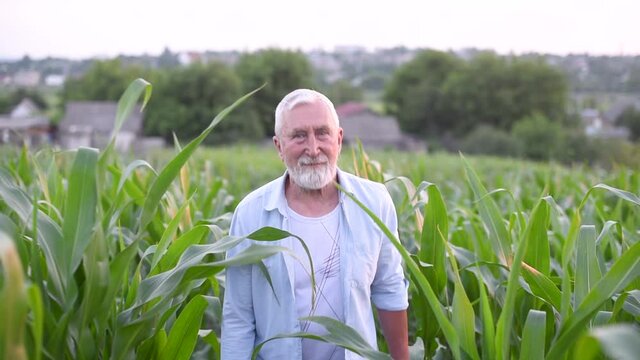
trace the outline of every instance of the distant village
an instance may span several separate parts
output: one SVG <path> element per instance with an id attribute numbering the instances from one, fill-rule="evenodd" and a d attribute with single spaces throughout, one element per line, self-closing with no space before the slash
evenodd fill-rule
<path id="1" fill-rule="evenodd" d="M 547 62 L 562 69 L 567 74 L 573 95 L 574 110 L 583 121 L 586 134 L 593 137 L 628 138 L 628 130 L 614 125 L 615 120 L 627 107 L 634 107 L 640 112 L 640 57 L 595 57 L 587 55 L 574 55 L 562 56 L 531 54 L 523 56 L 544 56 Z M 0 143 L 27 144 L 31 146 L 50 144 L 64 148 L 83 146 L 103 147 L 110 135 L 117 108 L 116 102 L 67 102 L 60 123 L 54 124 L 31 99 L 25 98 L 7 113 L 0 114 Z M 316 50 L 305 53 L 310 63 L 327 84 L 344 78 L 352 84 L 378 94 L 382 92 L 384 84 L 395 68 L 411 60 L 420 49 L 410 49 L 402 47 L 370 51 L 358 46 L 344 46 L 331 51 Z M 351 142 L 358 138 L 369 148 L 392 148 L 415 150 L 425 147 L 421 141 L 401 132 L 395 119 L 372 109 L 364 103 L 351 102 L 336 105 L 346 135 L 345 142 Z M 55 58 L 33 59 L 26 56 L 18 60 L 0 62 L 0 91 L 20 88 L 57 90 L 63 87 L 66 79 L 81 76 L 96 59 L 74 60 Z M 233 66 L 243 53 L 237 51 L 215 52 L 184 52 L 174 53 L 166 49 L 158 56 L 119 56 L 123 65 L 140 65 L 153 68 L 168 66 L 186 66 L 195 62 L 220 61 Z M 139 151 L 163 146 L 163 140 L 154 138 L 142 138 L 143 113 L 134 111 L 119 134 L 117 148 L 123 151 Z M 455 53 L 461 57 L 470 57 L 480 50 L 468 49 Z M 638 75 L 637 84 L 629 79 Z"/>

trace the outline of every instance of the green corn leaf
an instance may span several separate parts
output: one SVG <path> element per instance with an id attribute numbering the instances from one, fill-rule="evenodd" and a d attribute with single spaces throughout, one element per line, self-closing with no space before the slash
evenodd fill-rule
<path id="1" fill-rule="evenodd" d="M 121 191 L 125 183 L 134 172 L 137 168 L 147 168 L 157 177 L 157 174 L 154 168 L 147 162 L 143 160 L 138 159 L 133 161 L 126 167 L 124 172 L 123 172 L 117 187 L 117 194 Z"/>
<path id="2" fill-rule="evenodd" d="M 633 203 L 636 205 L 640 206 L 640 197 L 630 192 L 616 188 L 610 186 L 605 184 L 597 184 L 590 188 L 588 192 L 585 195 L 579 206 L 580 209 L 583 208 L 585 203 L 593 191 L 597 189 L 603 189 L 608 191 L 612 193 L 620 198 Z"/>
<path id="3" fill-rule="evenodd" d="M 596 231 L 594 226 L 590 225 L 583 225 L 580 230 L 577 241 L 576 262 L 575 290 L 574 295 L 574 308 L 577 308 L 596 283 L 600 280 L 602 276 L 598 262 L 596 252 Z"/>
<path id="4" fill-rule="evenodd" d="M 443 290 L 446 284 L 447 280 L 445 264 L 445 246 L 444 241 L 448 240 L 448 225 L 447 210 L 439 189 L 433 184 L 428 184 L 426 188 L 429 200 L 425 208 L 425 212 L 424 221 L 421 234 L 420 247 L 418 255 L 420 261 L 433 265 L 432 267 L 425 269 L 425 274 L 436 294 L 440 294 Z"/>
<path id="5" fill-rule="evenodd" d="M 21 188 L 14 184 L 11 174 L 4 168 L 0 168 L 0 194 L 7 206 L 15 212 L 23 223 L 27 225 L 32 213 L 32 206 L 30 198 Z"/>
<path id="6" fill-rule="evenodd" d="M 184 233 L 174 241 L 171 244 L 165 254 L 157 251 L 162 251 L 162 247 L 157 249 L 154 258 L 157 253 L 160 258 L 153 274 L 155 274 L 159 271 L 163 271 L 174 267 L 180 257 L 189 246 L 201 243 L 203 238 L 208 234 L 218 231 L 217 225 L 198 225 Z M 237 239 L 228 239 L 231 243 L 228 245 L 231 246 L 236 244 L 241 240 Z M 218 243 L 219 246 L 224 246 L 226 242 Z M 166 244 L 160 244 L 163 248 Z"/>
<path id="7" fill-rule="evenodd" d="M 29 160 L 27 144 L 23 144 L 20 154 L 19 161 L 18 159 L 17 173 L 23 184 L 28 186 L 32 183 L 32 179 L 33 175 L 34 175 L 30 169 L 31 168 Z"/>
<path id="8" fill-rule="evenodd" d="M 423 360 L 425 357 L 425 348 L 424 343 L 421 338 L 417 337 L 415 342 L 414 344 L 409 346 L 409 359 L 412 360 Z"/>
<path id="9" fill-rule="evenodd" d="M 219 360 L 220 360 L 221 348 L 220 340 L 217 336 L 215 332 L 210 330 L 205 330 L 207 331 L 201 331 L 199 334 L 204 341 L 209 345 L 211 346 L 215 355 L 214 359 Z"/>
<path id="10" fill-rule="evenodd" d="M 181 312 L 177 319 L 171 328 L 166 344 L 160 354 L 159 360 L 189 359 L 195 347 L 204 312 L 208 304 L 202 295 L 198 295 L 193 297 Z"/>
<path id="11" fill-rule="evenodd" d="M 56 296 L 56 301 L 62 303 L 63 294 L 73 295 L 74 291 L 72 283 L 69 290 L 64 290 L 67 286 L 67 279 L 63 276 L 64 272 L 62 268 L 68 261 L 68 255 L 61 250 L 63 241 L 62 232 L 59 226 L 47 215 L 39 211 L 32 204 L 31 200 L 24 190 L 14 185 L 11 179 L 11 175 L 7 173 L 5 169 L 0 168 L 0 195 L 8 207 L 15 213 L 25 226 L 31 227 L 45 256 L 48 270 L 49 279 Z M 32 247 L 32 252 L 37 253 L 35 247 Z"/>
<path id="12" fill-rule="evenodd" d="M 529 310 L 523 331 L 520 353 L 520 360 L 543 360 L 545 352 L 546 313 L 542 311 L 532 310 Z"/>
<path id="13" fill-rule="evenodd" d="M 79 148 L 74 161 L 69 178 L 69 188 L 65 205 L 64 221 L 62 227 L 63 241 L 59 244 L 55 244 L 61 253 L 57 258 L 62 270 L 66 284 L 71 281 L 71 276 L 80 264 L 83 255 L 92 237 L 93 228 L 96 222 L 97 192 L 96 182 L 98 153 L 96 149 L 84 148 Z"/>
<path id="14" fill-rule="evenodd" d="M 145 108 L 151 96 L 152 90 L 152 85 L 142 78 L 138 78 L 129 85 L 119 100 L 114 127 L 111 137 L 115 137 L 124 123 L 124 122 L 134 108 L 140 96 L 144 92 L 143 102 L 141 110 Z"/>
<path id="15" fill-rule="evenodd" d="M 549 207 L 547 202 L 540 200 L 533 209 L 523 237 L 518 245 L 516 253 L 509 275 L 506 297 L 504 301 L 503 308 L 498 321 L 496 333 L 496 347 L 497 359 L 509 359 L 509 354 L 512 325 L 516 304 L 516 292 L 520 285 L 518 281 L 521 271 L 522 261 L 527 250 L 527 247 L 531 239 L 535 239 L 537 235 L 540 231 L 546 231 L 546 225 L 549 214 Z"/>
<path id="16" fill-rule="evenodd" d="M 452 303 L 452 321 L 453 325 L 460 337 L 461 346 L 466 355 L 475 360 L 480 359 L 475 340 L 475 313 L 463 286 L 455 259 L 451 249 L 447 247 L 450 263 L 453 271 L 454 291 Z M 443 234 L 437 233 L 439 237 L 443 238 Z"/>
<path id="17" fill-rule="evenodd" d="M 528 284 L 533 294 L 539 297 L 552 306 L 559 312 L 562 305 L 562 293 L 553 282 L 553 281 L 543 274 L 525 263 L 523 263 L 523 269 L 526 270 L 521 273 Z"/>
<path id="18" fill-rule="evenodd" d="M 368 359 L 375 360 L 387 360 L 391 359 L 388 354 L 382 353 L 372 348 L 361 336 L 357 331 L 341 322 L 332 318 L 319 316 L 314 316 L 310 317 L 304 317 L 299 320 L 310 321 L 322 325 L 327 331 L 327 335 L 319 335 L 301 332 L 286 334 L 280 334 L 270 338 L 259 344 L 255 347 L 252 355 L 252 359 L 256 359 L 260 351 L 264 345 L 273 340 L 285 338 L 300 338 L 311 339 L 335 344 L 341 347 L 349 350 Z"/>
<path id="19" fill-rule="evenodd" d="M 150 274 L 153 275 L 157 273 L 159 269 L 157 266 L 159 262 L 165 254 L 167 249 L 171 243 L 180 223 L 184 214 L 189 201 L 185 201 L 178 210 L 174 217 L 169 223 L 164 231 L 151 260 L 151 269 Z"/>
<path id="20" fill-rule="evenodd" d="M 193 274 L 186 279 L 189 281 L 194 279 L 196 274 L 200 277 L 208 277 L 220 271 L 228 266 L 252 264 L 282 251 L 289 252 L 286 248 L 275 246 L 268 246 L 252 245 L 232 258 L 208 263 L 204 263 L 203 259 L 210 254 L 220 253 L 226 250 L 225 246 L 221 246 L 216 243 L 211 245 L 193 245 L 188 248 L 181 257 L 177 265 L 172 269 L 154 276 L 147 278 L 142 281 L 138 290 L 136 305 L 141 305 L 159 297 L 165 298 L 170 297 L 179 291 L 178 287 L 183 283 L 183 279 L 188 271 Z M 200 270 L 204 268 L 208 270 L 204 272 Z"/>
<path id="21" fill-rule="evenodd" d="M 4 214 L 5 213 L 0 213 L 0 232 L 4 232 L 7 237 L 11 239 L 17 239 L 18 237 L 19 231 L 18 227 L 11 218 Z M 21 263 L 28 263 L 28 250 L 25 243 L 21 241 L 17 241 L 13 244 L 15 245 L 19 255 Z"/>
<path id="22" fill-rule="evenodd" d="M 145 107 L 151 96 L 152 88 L 151 84 L 144 79 L 138 78 L 129 84 L 129 85 L 119 100 L 113 129 L 107 146 L 100 157 L 101 168 L 105 168 L 106 160 L 113 152 L 116 137 L 125 121 L 134 109 L 137 102 L 144 91 L 143 105 L 142 103 L 141 111 Z"/>
<path id="23" fill-rule="evenodd" d="M 618 324 L 594 328 L 581 338 L 574 350 L 574 359 L 579 360 L 585 360 L 598 359 L 602 358 L 601 354 L 604 353 L 607 358 L 623 360 L 637 360 L 640 353 L 640 332 L 631 325 L 625 324 Z"/>
<path id="24" fill-rule="evenodd" d="M 482 323 L 482 358 L 487 359 L 495 354 L 495 324 L 486 290 L 485 285 L 479 276 L 476 276 L 478 280 L 478 285 L 480 293 L 480 311 Z"/>
<path id="25" fill-rule="evenodd" d="M 88 331 L 90 322 L 101 317 L 96 312 L 100 307 L 108 290 L 110 284 L 109 271 L 109 259 L 106 245 L 106 241 L 101 231 L 98 231 L 87 248 L 84 257 L 83 265 L 85 276 L 85 281 L 83 285 L 83 295 L 79 313 L 80 319 L 80 325 L 79 330 L 82 334 Z M 88 346 L 86 341 L 79 346 Z M 88 348 L 86 353 L 95 349 Z"/>
<path id="26" fill-rule="evenodd" d="M 505 226 L 497 205 L 490 196 L 487 196 L 487 191 L 477 175 L 463 156 L 461 155 L 464 165 L 467 180 L 475 196 L 478 200 L 477 204 L 480 215 L 489 232 L 489 236 L 493 249 L 497 255 L 500 262 L 506 265 L 510 265 L 512 256 L 511 245 L 512 242 L 510 234 Z M 481 259 L 484 260 L 492 260 L 490 259 Z"/>
<path id="27" fill-rule="evenodd" d="M 32 316 L 33 320 L 29 322 L 32 337 L 34 342 L 34 346 L 31 358 L 38 360 L 42 359 L 43 347 L 43 336 L 45 319 L 44 310 L 44 306 L 42 298 L 42 293 L 39 287 L 30 284 L 27 289 L 28 303 Z"/>
<path id="28" fill-rule="evenodd" d="M 524 261 L 546 276 L 549 276 L 550 266 L 550 252 L 549 241 L 547 231 L 549 224 L 549 206 L 547 205 L 541 210 L 546 210 L 541 216 L 544 218 L 536 219 L 531 219 L 531 221 L 536 221 L 536 223 L 532 225 L 530 237 L 528 241 L 527 248 L 525 255 Z"/>
<path id="29" fill-rule="evenodd" d="M 286 231 L 272 227 L 266 227 L 259 229 L 247 236 L 247 238 L 259 241 L 274 241 L 281 240 L 288 237 L 293 235 Z"/>
<path id="30" fill-rule="evenodd" d="M 0 321 L 0 354 L 5 359 L 27 360 L 27 355 L 24 342 L 25 329 L 27 317 L 27 295 L 22 266 L 20 262 L 18 254 L 12 240 L 3 232 L 0 232 L 0 264 L 2 265 L 3 285 L 0 289 L 0 313 L 2 316 L 2 321 Z"/>
<path id="31" fill-rule="evenodd" d="M 623 309 L 636 318 L 640 317 L 640 290 L 635 289 L 630 291 L 629 292 L 629 296 L 625 300 L 623 304 Z"/>
<path id="32" fill-rule="evenodd" d="M 194 139 L 186 146 L 165 166 L 154 180 L 147 194 L 140 219 L 138 232 L 142 232 L 151 221 L 156 211 L 162 197 L 178 174 L 180 170 L 200 144 L 206 138 L 216 125 L 218 125 L 229 113 L 240 105 L 251 96 L 263 87 L 260 87 L 237 100 L 231 105 L 223 110 L 214 118 L 210 124 L 199 136 Z"/>
<path id="33" fill-rule="evenodd" d="M 167 334 L 163 327 L 157 331 L 152 337 L 142 341 L 140 345 L 136 348 L 136 358 L 141 359 L 156 359 L 160 358 L 162 352 L 167 342 Z"/>
<path id="34" fill-rule="evenodd" d="M 103 322 L 107 320 L 108 316 L 112 313 L 110 309 L 116 301 L 116 298 L 120 292 L 125 293 L 130 292 L 132 297 L 136 293 L 135 284 L 130 284 L 130 280 L 128 276 L 132 261 L 137 254 L 138 246 L 138 242 L 134 242 L 126 248 L 113 257 L 109 264 L 109 281 L 107 290 L 103 298 L 103 300 L 99 308 L 102 310 L 98 312 L 98 322 Z"/>
<path id="35" fill-rule="evenodd" d="M 311 282 L 312 296 L 311 298 L 313 307 L 316 301 L 316 289 L 315 270 L 312 257 L 306 244 L 302 238 L 283 230 L 267 226 L 259 229 L 247 236 L 248 239 L 259 241 L 277 241 L 288 237 L 292 237 L 298 240 L 300 244 L 303 248 L 307 256 L 307 260 L 309 264 L 310 272 L 309 274 Z"/>
<path id="36" fill-rule="evenodd" d="M 579 211 L 576 211 L 572 217 L 569 229 L 562 251 L 562 267 L 563 271 L 562 276 L 562 283 L 561 287 L 562 291 L 561 308 L 561 317 L 565 319 L 569 317 L 573 309 L 571 305 L 572 296 L 573 292 L 572 287 L 572 270 L 570 266 L 572 260 L 581 223 L 581 217 Z"/>
<path id="37" fill-rule="evenodd" d="M 591 323 L 592 326 L 600 326 L 605 325 L 611 321 L 612 317 L 612 312 L 610 311 L 598 311 L 594 317 Z"/>
<path id="38" fill-rule="evenodd" d="M 396 248 L 399 252 L 404 261 L 410 276 L 416 280 L 416 286 L 427 300 L 442 330 L 455 359 L 461 359 L 460 344 L 459 338 L 452 323 L 448 318 L 434 291 L 416 263 L 410 258 L 412 257 L 396 237 L 380 219 L 369 209 L 351 193 L 348 192 L 338 184 L 338 189 L 344 193 L 362 209 L 370 217 Z"/>
<path id="39" fill-rule="evenodd" d="M 576 342 L 578 333 L 583 330 L 586 323 L 591 320 L 600 307 L 612 297 L 617 292 L 621 290 L 640 275 L 640 241 L 632 246 L 614 263 L 610 269 L 595 285 L 572 315 L 567 318 L 562 325 L 558 337 L 551 347 L 547 355 L 547 359 L 561 359 L 566 349 Z"/>
<path id="40" fill-rule="evenodd" d="M 452 322 L 457 332 L 460 336 L 461 344 L 463 351 L 472 359 L 480 359 L 475 340 L 475 324 L 474 326 L 475 315 L 472 306 L 460 281 L 456 281 L 454 285 L 454 292 L 452 304 Z"/>

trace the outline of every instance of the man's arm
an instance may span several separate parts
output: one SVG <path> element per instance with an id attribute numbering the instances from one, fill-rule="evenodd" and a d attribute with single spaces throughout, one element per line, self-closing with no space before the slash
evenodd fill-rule
<path id="1" fill-rule="evenodd" d="M 255 320 L 253 314 L 253 309 L 251 300 L 250 287 L 251 268 L 247 265 L 243 266 L 234 266 L 226 269 L 226 286 L 224 298 L 222 322 L 221 347 L 221 358 L 227 360 L 241 360 L 249 359 L 255 343 Z"/>
<path id="2" fill-rule="evenodd" d="M 255 343 L 255 320 L 253 310 L 251 287 L 251 265 L 232 266 L 225 269 L 225 287 L 222 322 L 221 349 L 221 358 L 225 360 L 242 360 L 249 359 Z M 236 212 L 233 216 L 230 228 L 229 234 L 233 236 L 241 236 L 246 233 L 241 225 Z M 226 254 L 227 259 L 232 258 L 246 248 L 246 244 L 243 243 L 229 250 Z"/>
<path id="3" fill-rule="evenodd" d="M 378 311 L 378 318 L 392 358 L 396 360 L 409 360 L 407 306 L 408 306 L 407 283 L 404 277 L 400 254 L 388 238 L 382 244 L 380 255 L 378 259 L 377 271 L 373 289 L 373 299 Z M 393 202 L 389 194 L 385 189 L 384 207 L 381 213 L 381 218 L 393 234 L 398 238 L 398 231 L 397 216 Z"/>
<path id="4" fill-rule="evenodd" d="M 378 316 L 382 329 L 383 333 L 388 345 L 391 357 L 395 360 L 409 360 L 408 337 L 408 327 L 407 314 L 406 310 L 396 311 L 390 311 L 378 309 Z"/>

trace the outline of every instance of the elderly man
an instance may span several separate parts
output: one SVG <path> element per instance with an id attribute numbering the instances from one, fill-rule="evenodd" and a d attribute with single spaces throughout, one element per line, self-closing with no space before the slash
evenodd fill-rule
<path id="1" fill-rule="evenodd" d="M 326 96 L 313 90 L 298 89 L 285 96 L 276 108 L 274 144 L 287 169 L 284 175 L 254 191 L 240 202 L 232 219 L 230 235 L 245 236 L 262 227 L 269 226 L 285 230 L 302 238 L 308 246 L 312 257 L 316 282 L 313 290 L 306 253 L 295 238 L 287 238 L 276 243 L 292 250 L 302 262 L 284 252 L 263 260 L 273 282 L 269 284 L 260 268 L 254 265 L 227 268 L 222 327 L 222 359 L 249 359 L 254 346 L 276 335 L 302 331 L 321 334 L 326 330 L 318 324 L 299 319 L 306 316 L 328 316 L 343 322 L 357 330 L 376 349 L 376 334 L 372 305 L 376 306 L 382 329 L 394 359 L 408 359 L 407 318 L 407 289 L 399 254 L 390 241 L 361 209 L 335 186 L 335 182 L 363 202 L 397 234 L 397 217 L 391 198 L 383 185 L 360 178 L 337 169 L 337 161 L 341 150 L 343 134 L 334 106 Z M 259 353 L 261 359 L 359 359 L 357 355 L 334 345 L 314 340 L 295 338 L 286 338 L 268 342 Z M 231 257 L 249 246 L 248 240 L 227 253 Z M 317 301 L 311 301 L 315 291 Z"/>

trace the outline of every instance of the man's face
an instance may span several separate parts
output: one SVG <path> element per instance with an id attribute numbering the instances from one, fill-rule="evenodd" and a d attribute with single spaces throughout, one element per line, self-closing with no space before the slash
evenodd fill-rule
<path id="1" fill-rule="evenodd" d="M 318 100 L 309 104 L 301 104 L 284 114 L 283 122 L 280 134 L 274 137 L 274 142 L 281 158 L 287 167 L 290 178 L 297 185 L 308 190 L 316 190 L 324 187 L 335 179 L 338 157 L 341 149 L 342 139 L 342 129 L 337 126 L 325 104 Z"/>

